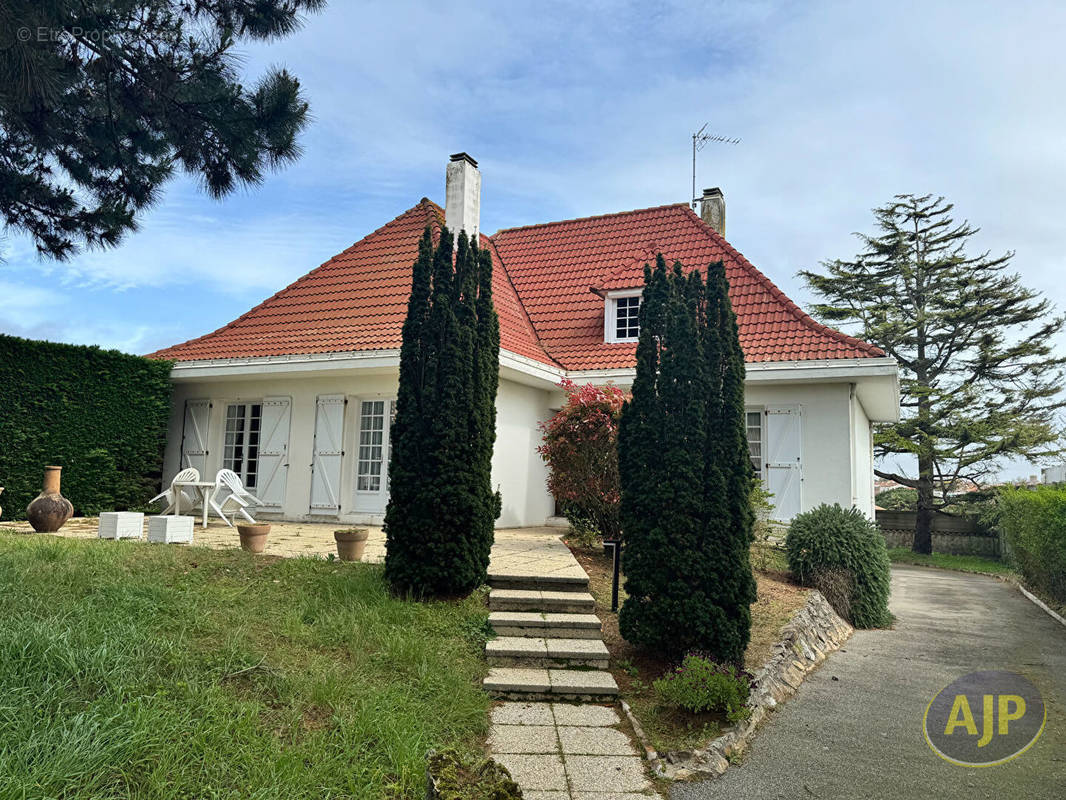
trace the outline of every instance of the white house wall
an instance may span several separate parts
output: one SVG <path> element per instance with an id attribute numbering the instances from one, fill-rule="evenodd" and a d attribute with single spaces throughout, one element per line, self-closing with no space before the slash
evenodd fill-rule
<path id="1" fill-rule="evenodd" d="M 288 397 L 292 399 L 289 444 L 289 465 L 284 505 L 280 514 L 262 516 L 295 520 L 379 524 L 381 515 L 355 511 L 355 469 L 358 441 L 359 401 L 396 398 L 397 374 L 366 375 L 362 370 L 360 375 L 319 377 L 272 375 L 268 378 L 180 382 L 175 383 L 164 464 L 164 483 L 169 483 L 179 466 L 185 401 L 204 399 L 212 401 L 207 437 L 206 480 L 222 467 L 226 406 L 230 403 L 260 401 L 266 397 Z M 536 424 L 548 417 L 548 392 L 501 378 L 497 402 L 497 440 L 494 453 L 492 483 L 500 489 L 504 506 L 497 527 L 540 525 L 552 514 L 553 503 L 545 487 L 546 469 L 536 450 L 540 435 Z M 344 394 L 349 400 L 344 419 L 344 457 L 342 461 L 339 495 L 341 506 L 339 516 L 310 514 L 311 470 L 314 443 L 316 400 L 320 395 Z"/>
<path id="2" fill-rule="evenodd" d="M 745 391 L 745 405 L 749 410 L 800 405 L 802 410 L 802 473 L 800 499 L 800 511 L 807 511 L 823 503 L 838 503 L 846 508 L 852 506 L 853 464 L 851 445 L 850 388 L 849 384 L 769 384 L 748 382 Z"/>
<path id="3" fill-rule="evenodd" d="M 175 388 L 164 469 L 166 482 L 178 471 L 185 400 L 209 399 L 212 403 L 207 441 L 207 479 L 222 466 L 226 404 L 275 397 L 291 397 L 291 428 L 285 501 L 279 517 L 294 520 L 335 520 L 347 523 L 381 523 L 381 515 L 355 510 L 355 468 L 358 446 L 359 400 L 395 398 L 397 386 L 396 370 L 359 370 L 315 377 L 313 373 L 278 373 L 260 377 L 177 381 Z M 873 468 L 870 421 L 862 403 L 850 383 L 816 383 L 749 381 L 746 386 L 747 408 L 801 407 L 802 474 L 799 507 L 803 512 L 826 502 L 856 507 L 873 516 Z M 498 527 L 541 525 L 554 513 L 554 503 L 546 488 L 547 470 L 536 450 L 542 438 L 537 424 L 549 418 L 562 399 L 557 388 L 541 388 L 501 377 L 497 403 L 497 439 L 493 459 L 492 485 L 500 489 L 504 504 Z M 339 394 L 349 398 L 344 424 L 344 448 L 338 494 L 341 506 L 339 517 L 310 514 L 311 471 L 317 397 Z"/>
<path id="4" fill-rule="evenodd" d="M 851 435 L 854 451 L 852 478 L 853 494 L 852 505 L 860 510 L 870 518 L 874 519 L 874 463 L 872 433 L 872 425 L 857 394 L 851 398 L 852 416 L 852 431 Z"/>

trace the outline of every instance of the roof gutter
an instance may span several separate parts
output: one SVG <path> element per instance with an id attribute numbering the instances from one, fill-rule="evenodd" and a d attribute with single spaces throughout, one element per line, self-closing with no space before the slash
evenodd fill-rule
<path id="1" fill-rule="evenodd" d="M 200 380 L 255 378 L 271 375 L 299 375 L 306 372 L 331 373 L 353 370 L 368 370 L 385 371 L 399 368 L 400 349 L 390 349 L 328 353 L 180 361 L 173 365 L 170 378 L 176 382 Z M 500 367 L 512 377 L 534 385 L 543 384 L 554 387 L 567 375 L 563 369 L 500 348 Z"/>

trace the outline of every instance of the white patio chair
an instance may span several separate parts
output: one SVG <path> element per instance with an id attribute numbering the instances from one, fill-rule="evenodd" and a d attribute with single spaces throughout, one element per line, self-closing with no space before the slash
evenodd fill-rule
<path id="1" fill-rule="evenodd" d="M 238 513 L 250 523 L 255 524 L 254 518 L 248 513 L 247 508 L 253 505 L 262 505 L 262 501 L 248 491 L 243 485 L 239 476 L 231 470 L 223 469 L 216 474 L 216 488 L 210 504 L 215 513 L 232 527 Z M 227 513 L 231 513 L 231 518 L 227 518 Z"/>
<path id="2" fill-rule="evenodd" d="M 200 474 L 196 468 L 189 467 L 182 470 L 174 476 L 170 487 L 149 501 L 150 504 L 164 499 L 168 506 L 160 513 L 165 516 L 174 510 L 177 497 L 180 491 L 183 510 L 191 510 L 199 505 L 201 499 L 198 493 L 174 485 L 179 482 L 196 482 L 200 480 Z"/>

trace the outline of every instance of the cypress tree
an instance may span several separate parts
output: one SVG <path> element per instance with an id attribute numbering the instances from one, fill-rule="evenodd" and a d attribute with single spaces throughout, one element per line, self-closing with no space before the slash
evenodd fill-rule
<path id="1" fill-rule="evenodd" d="M 718 583 L 715 588 L 714 601 L 724 615 L 715 630 L 713 643 L 707 648 L 724 660 L 740 664 L 750 638 L 750 604 L 756 600 L 756 585 L 750 562 L 750 548 L 753 538 L 754 515 L 749 501 L 754 477 L 746 434 L 744 395 L 745 368 L 736 319 L 728 294 L 728 285 L 723 263 L 717 262 L 708 268 L 707 291 L 708 336 L 717 338 L 720 386 L 716 386 L 717 413 L 708 426 L 708 462 L 714 461 L 721 487 L 720 501 L 708 509 L 708 521 L 718 539 L 714 552 Z"/>
<path id="2" fill-rule="evenodd" d="M 743 361 L 721 267 L 710 269 L 706 286 L 697 270 L 685 276 L 679 263 L 669 273 L 661 254 L 653 271 L 646 268 L 637 353 L 637 371 L 630 400 L 624 408 L 618 434 L 627 599 L 618 618 L 623 637 L 642 646 L 675 656 L 694 650 L 706 651 L 723 661 L 740 662 L 748 639 L 754 584 L 746 552 L 751 540 L 750 511 L 746 511 L 751 475 L 743 417 Z"/>
<path id="3" fill-rule="evenodd" d="M 396 591 L 417 596 L 466 594 L 485 580 L 497 506 L 491 488 L 491 457 L 495 434 L 495 398 L 498 380 L 498 323 L 491 295 L 492 263 L 490 253 L 483 253 L 461 233 L 453 256 L 453 236 L 443 227 L 436 249 L 428 227 L 420 243 L 403 335 L 396 420 L 392 429 L 393 454 L 390 466 L 390 497 L 385 519 L 387 549 L 386 578 Z"/>

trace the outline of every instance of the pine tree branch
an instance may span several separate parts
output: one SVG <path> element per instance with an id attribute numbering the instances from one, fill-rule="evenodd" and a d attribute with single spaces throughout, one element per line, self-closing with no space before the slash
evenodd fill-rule
<path id="1" fill-rule="evenodd" d="M 916 489 L 918 488 L 918 481 L 898 474 L 879 470 L 875 468 L 874 472 L 877 476 L 887 480 L 891 480 L 903 486 Z"/>

